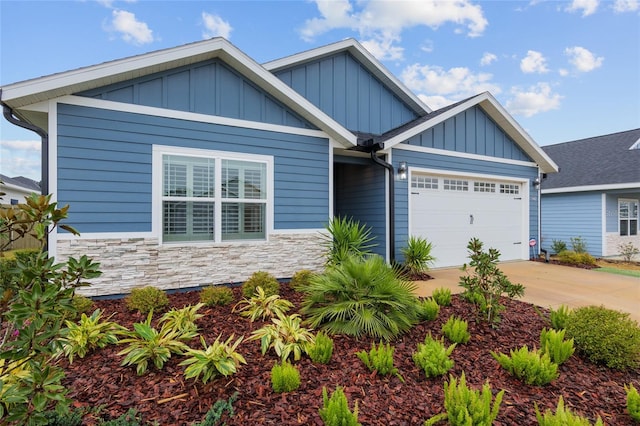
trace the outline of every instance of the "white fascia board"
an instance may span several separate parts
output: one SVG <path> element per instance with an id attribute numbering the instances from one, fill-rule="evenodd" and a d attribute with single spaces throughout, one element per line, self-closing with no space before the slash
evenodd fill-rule
<path id="1" fill-rule="evenodd" d="M 341 41 L 268 62 L 263 64 L 264 68 L 272 72 L 276 72 L 283 68 L 289 67 L 293 65 L 319 59 L 343 51 L 347 51 L 357 58 L 366 69 L 388 86 L 396 95 L 408 104 L 420 115 L 433 111 L 411 91 L 379 61 L 357 41 L 353 38 L 349 38 Z"/>
<path id="2" fill-rule="evenodd" d="M 551 173 L 559 171 L 556 163 L 548 156 L 495 99 L 489 92 L 484 92 L 439 115 L 432 120 L 428 120 L 386 141 L 385 142 L 385 149 L 393 147 L 435 126 L 476 105 L 480 105 L 483 109 L 499 127 L 503 129 L 538 165 L 542 173 Z"/>
<path id="3" fill-rule="evenodd" d="M 640 190 L 640 182 L 632 182 L 628 183 L 597 185 L 578 186 L 548 189 L 542 189 L 541 192 L 543 194 L 552 194 L 567 193 L 578 192 L 599 191 L 622 190 L 630 189 L 635 190 Z"/>
<path id="4" fill-rule="evenodd" d="M 236 69 L 260 87 L 346 147 L 357 146 L 357 137 L 327 115 L 222 37 L 118 60 L 4 86 L 2 90 L 2 100 L 13 108 L 17 108 L 91 89 L 210 59 L 220 58 Z"/>

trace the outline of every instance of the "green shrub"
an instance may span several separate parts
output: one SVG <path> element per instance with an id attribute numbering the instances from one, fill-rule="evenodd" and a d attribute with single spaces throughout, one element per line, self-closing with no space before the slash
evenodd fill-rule
<path id="1" fill-rule="evenodd" d="M 416 366 L 423 370 L 427 378 L 437 377 L 446 373 L 454 366 L 454 361 L 449 358 L 456 346 L 455 343 L 446 348 L 444 345 L 444 338 L 438 340 L 434 340 L 430 332 L 425 338 L 424 343 L 419 343 L 417 347 L 417 351 L 413 353 L 412 358 Z"/>
<path id="2" fill-rule="evenodd" d="M 173 308 L 168 312 L 163 315 L 159 321 L 159 324 L 180 332 L 196 332 L 198 328 L 195 321 L 203 317 L 203 315 L 196 312 L 204 306 L 201 302 L 193 306 L 189 305 L 180 309 Z"/>
<path id="3" fill-rule="evenodd" d="M 618 245 L 618 249 L 624 261 L 628 263 L 632 261 L 632 260 L 636 255 L 640 254 L 640 249 L 634 246 L 633 242 L 625 242 L 627 243 L 622 243 Z"/>
<path id="4" fill-rule="evenodd" d="M 312 361 L 316 363 L 327 364 L 330 360 L 332 356 L 334 347 L 334 343 L 332 339 L 327 335 L 323 332 L 319 332 L 315 337 L 315 343 L 308 345 L 307 350 L 308 354 Z"/>
<path id="5" fill-rule="evenodd" d="M 233 343 L 231 343 L 235 335 L 231 335 L 225 342 L 220 341 L 221 336 L 218 336 L 212 344 L 209 346 L 201 335 L 200 340 L 204 350 L 198 350 L 187 348 L 184 354 L 189 357 L 180 363 L 180 366 L 187 366 L 184 373 L 186 379 L 193 378 L 198 379 L 202 375 L 202 383 L 206 384 L 210 380 L 219 376 L 229 376 L 236 373 L 237 369 L 241 363 L 246 364 L 244 357 L 236 351 L 237 348 L 243 340 L 242 335 Z"/>
<path id="6" fill-rule="evenodd" d="M 43 423 L 47 426 L 82 426 L 82 419 L 84 415 L 87 411 L 86 409 L 74 409 L 63 413 L 60 413 L 56 411 L 49 411 L 44 413 L 45 423 Z"/>
<path id="7" fill-rule="evenodd" d="M 560 305 L 557 310 L 551 309 L 550 312 L 550 317 L 551 327 L 556 330 L 565 329 L 571 311 L 568 307 L 564 305 Z"/>
<path id="8" fill-rule="evenodd" d="M 555 329 L 547 330 L 546 328 L 541 331 L 540 340 L 540 348 L 542 352 L 548 354 L 551 360 L 559 366 L 572 356 L 574 352 L 574 339 L 564 340 L 566 330 L 553 330 Z"/>
<path id="9" fill-rule="evenodd" d="M 444 334 L 451 342 L 456 343 L 467 343 L 471 337 L 468 331 L 468 325 L 467 321 L 461 319 L 454 316 L 451 316 L 445 324 L 442 325 L 442 330 Z"/>
<path id="10" fill-rule="evenodd" d="M 620 370 L 636 368 L 640 363 L 640 328 L 637 322 L 629 318 L 629 314 L 609 309 L 602 306 L 589 306 L 575 309 L 570 315 L 566 327 L 568 337 L 573 338 L 577 350 L 586 356 L 592 362 L 605 365 L 611 368 Z"/>
<path id="11" fill-rule="evenodd" d="M 570 250 L 566 250 L 558 253 L 558 260 L 563 263 L 577 266 L 582 265 L 592 266 L 596 265 L 596 259 L 588 253 L 584 252 L 580 253 Z"/>
<path id="12" fill-rule="evenodd" d="M 365 364 L 370 371 L 375 371 L 381 375 L 394 375 L 404 382 L 403 377 L 399 374 L 399 370 L 394 365 L 394 361 L 393 357 L 395 349 L 388 344 L 384 345 L 381 341 L 377 347 L 372 343 L 371 349 L 368 353 L 365 351 L 360 351 L 356 353 L 357 357 Z"/>
<path id="13" fill-rule="evenodd" d="M 464 264 L 462 270 L 468 274 L 460 277 L 460 285 L 464 288 L 467 299 L 472 301 L 477 310 L 482 314 L 489 323 L 499 322 L 500 314 L 505 308 L 500 303 L 500 297 L 504 294 L 509 297 L 521 297 L 524 293 L 524 287 L 519 284 L 512 284 L 503 272 L 499 270 L 497 266 L 500 255 L 498 250 L 490 248 L 487 252 L 483 251 L 483 244 L 478 238 L 472 238 L 467 246 L 470 259 L 469 265 Z"/>
<path id="14" fill-rule="evenodd" d="M 323 407 L 319 411 L 320 416 L 325 426 L 358 426 L 362 425 L 358 421 L 358 405 L 356 400 L 354 406 L 354 410 L 352 413 L 348 406 L 348 402 L 345 394 L 341 387 L 337 387 L 329 398 L 326 387 L 323 387 Z"/>
<path id="15" fill-rule="evenodd" d="M 591 422 L 588 420 L 573 413 L 569 410 L 565 408 L 562 396 L 560 396 L 555 414 L 550 410 L 546 410 L 543 415 L 540 412 L 536 402 L 535 406 L 536 418 L 540 426 L 591 426 Z M 599 416 L 594 426 L 603 426 L 603 422 Z"/>
<path id="16" fill-rule="evenodd" d="M 116 419 L 107 421 L 100 423 L 100 426 L 141 426 L 145 424 L 141 415 L 137 411 L 136 409 L 132 408 L 125 413 L 120 416 Z"/>
<path id="17" fill-rule="evenodd" d="M 323 238 L 323 245 L 326 251 L 327 266 L 335 266 L 352 257 L 361 258 L 371 254 L 371 249 L 377 245 L 373 243 L 374 238 L 371 235 L 371 227 L 368 228 L 352 218 L 336 216 L 326 225 L 327 234 L 321 234 Z"/>
<path id="18" fill-rule="evenodd" d="M 291 354 L 296 361 L 301 359 L 302 353 L 306 353 L 309 346 L 315 344 L 315 337 L 310 330 L 300 326 L 302 318 L 297 314 L 287 316 L 281 315 L 277 318 L 272 319 L 273 324 L 267 325 L 257 330 L 253 331 L 249 340 L 261 340 L 261 350 L 263 355 L 267 352 L 269 348 L 273 348 L 276 353 L 283 361 L 288 359 Z"/>
<path id="19" fill-rule="evenodd" d="M 278 393 L 291 392 L 299 388 L 301 382 L 299 370 L 287 361 L 283 361 L 280 365 L 276 363 L 271 370 L 271 381 L 273 390 Z"/>
<path id="20" fill-rule="evenodd" d="M 67 329 L 63 331 L 63 337 L 59 340 L 62 344 L 62 351 L 68 358 L 71 364 L 75 355 L 84 358 L 89 351 L 98 348 L 103 348 L 109 344 L 116 344 L 118 341 L 118 335 L 123 333 L 126 329 L 111 321 L 101 321 L 101 313 L 100 309 L 96 309 L 89 318 L 82 312 L 79 324 L 66 320 Z"/>
<path id="21" fill-rule="evenodd" d="M 429 265 L 433 263 L 436 259 L 431 253 L 432 249 L 432 243 L 428 242 L 425 238 L 410 236 L 407 242 L 407 247 L 401 250 L 404 258 L 404 268 L 411 274 L 417 275 L 425 272 L 429 270 Z"/>
<path id="22" fill-rule="evenodd" d="M 432 293 L 432 297 L 436 302 L 440 306 L 450 306 L 451 302 L 451 290 L 447 288 L 441 287 L 443 288 L 438 288 L 434 289 Z"/>
<path id="23" fill-rule="evenodd" d="M 540 386 L 545 385 L 556 379 L 559 375 L 558 368 L 558 364 L 552 362 L 548 354 L 536 350 L 530 351 L 526 346 L 522 346 L 518 351 L 511 350 L 509 356 L 491 351 L 491 355 L 497 360 L 500 365 L 512 375 L 517 378 L 523 380 L 526 384 Z"/>
<path id="24" fill-rule="evenodd" d="M 444 405 L 446 412 L 435 416 L 425 422 L 424 426 L 430 426 L 446 419 L 451 426 L 491 426 L 498 415 L 504 393 L 504 389 L 497 393 L 492 405 L 493 398 L 491 389 L 488 382 L 483 385 L 482 392 L 478 390 L 473 390 L 467 387 L 464 373 L 462 373 L 459 383 L 453 376 L 450 376 L 450 381 L 444 385 Z"/>
<path id="25" fill-rule="evenodd" d="M 587 251 L 587 244 L 585 240 L 581 237 L 579 236 L 577 237 L 571 237 L 570 239 L 570 243 L 573 251 L 580 254 L 588 252 Z"/>
<path id="26" fill-rule="evenodd" d="M 229 304 L 234 300 L 233 291 L 228 287 L 224 286 L 220 285 L 221 286 L 209 286 L 202 289 L 200 293 L 200 302 L 205 304 L 207 306 L 224 306 Z"/>
<path id="27" fill-rule="evenodd" d="M 551 246 L 551 250 L 556 254 L 557 254 L 563 251 L 567 250 L 567 246 L 565 242 L 561 240 L 556 240 L 554 239 Z"/>
<path id="28" fill-rule="evenodd" d="M 242 293 L 245 298 L 251 298 L 256 292 L 256 288 L 261 287 L 267 296 L 275 295 L 279 294 L 280 288 L 280 284 L 274 276 L 267 272 L 262 271 L 254 272 L 249 279 L 242 284 Z"/>
<path id="29" fill-rule="evenodd" d="M 417 321 L 416 297 L 413 293 L 415 286 L 412 282 L 401 280 L 381 256 L 373 256 L 366 259 L 350 258 L 343 261 L 340 265 L 329 268 L 324 274 L 314 277 L 306 291 L 301 310 L 313 328 L 323 328 L 331 334 L 345 334 L 355 336 L 367 335 L 377 339 L 389 340 L 409 330 Z"/>
<path id="30" fill-rule="evenodd" d="M 437 318 L 440 309 L 440 305 L 432 298 L 428 298 L 426 299 L 418 300 L 417 305 L 417 312 L 418 318 L 422 321 L 431 321 Z"/>
<path id="31" fill-rule="evenodd" d="M 258 286 L 254 295 L 249 299 L 244 299 L 237 304 L 236 305 L 233 310 L 240 312 L 241 316 L 249 317 L 251 322 L 252 322 L 259 318 L 263 319 L 268 319 L 283 315 L 290 310 L 293 306 L 291 302 L 285 299 L 281 299 L 279 295 L 275 294 L 267 296 L 262 287 Z"/>
<path id="32" fill-rule="evenodd" d="M 293 289 L 297 291 L 304 291 L 309 284 L 312 277 L 316 275 L 315 273 L 309 270 L 300 270 L 293 274 L 291 279 L 290 284 Z"/>
<path id="33" fill-rule="evenodd" d="M 234 392 L 234 394 L 230 396 L 228 400 L 218 399 L 214 404 L 207 412 L 203 421 L 194 423 L 192 426 L 218 426 L 221 422 L 224 415 L 225 411 L 227 412 L 229 417 L 233 417 L 234 413 L 233 403 L 237 400 L 238 396 L 238 392 Z M 227 425 L 224 422 L 223 425 Z"/>
<path id="34" fill-rule="evenodd" d="M 78 314 L 82 314 L 83 313 L 88 314 L 93 311 L 93 307 L 94 305 L 93 300 L 87 297 L 79 295 L 74 295 L 72 299 L 72 303 Z"/>
<path id="35" fill-rule="evenodd" d="M 626 398 L 626 405 L 630 416 L 636 423 L 640 423 L 640 395 L 637 390 L 633 385 L 634 384 L 629 384 L 628 388 L 625 384 Z"/>
<path id="36" fill-rule="evenodd" d="M 165 308 L 169 303 L 167 295 L 164 291 L 152 286 L 147 286 L 145 287 L 132 289 L 131 293 L 125 299 L 128 309 L 132 310 L 136 310 L 144 314 L 154 311 L 158 312 Z"/>

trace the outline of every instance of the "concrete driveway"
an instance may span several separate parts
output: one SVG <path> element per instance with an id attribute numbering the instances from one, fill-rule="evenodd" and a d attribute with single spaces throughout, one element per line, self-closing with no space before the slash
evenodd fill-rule
<path id="1" fill-rule="evenodd" d="M 561 304 L 572 308 L 591 305 L 603 305 L 608 308 L 630 313 L 631 317 L 640 323 L 640 278 L 619 275 L 603 272 L 529 261 L 500 263 L 499 267 L 513 283 L 519 283 L 525 286 L 525 296 L 519 299 L 542 307 L 557 309 Z M 434 288 L 447 287 L 455 294 L 464 290 L 458 284 L 462 271 L 458 268 L 433 269 L 429 273 L 434 279 L 417 282 L 418 286 L 417 292 L 418 296 L 429 296 Z"/>

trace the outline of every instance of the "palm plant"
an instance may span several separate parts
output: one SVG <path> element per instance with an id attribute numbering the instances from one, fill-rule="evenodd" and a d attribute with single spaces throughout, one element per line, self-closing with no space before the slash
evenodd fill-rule
<path id="1" fill-rule="evenodd" d="M 417 300 L 413 293 L 415 286 L 412 282 L 402 280 L 390 266 L 380 256 L 373 256 L 365 259 L 350 257 L 346 259 L 339 265 L 328 269 L 325 274 L 314 277 L 305 291 L 305 297 L 301 309 L 302 313 L 307 316 L 309 324 L 314 328 L 324 328 L 328 333 L 358 336 L 366 335 L 379 339 L 389 340 L 411 328 L 418 321 L 417 308 Z"/>
<path id="2" fill-rule="evenodd" d="M 324 240 L 324 245 L 327 251 L 327 265 L 338 265 L 348 258 L 354 256 L 361 257 L 371 253 L 371 249 L 377 244 L 372 243 L 374 239 L 371 235 L 371 228 L 368 228 L 352 218 L 335 216 L 326 227 L 329 235 L 323 234 Z"/>
<path id="3" fill-rule="evenodd" d="M 417 275 L 425 272 L 429 270 L 429 267 L 436 259 L 431 253 L 433 247 L 432 243 L 428 242 L 425 238 L 410 236 L 407 242 L 407 247 L 403 248 L 401 251 L 404 258 L 404 267 L 410 274 Z"/>

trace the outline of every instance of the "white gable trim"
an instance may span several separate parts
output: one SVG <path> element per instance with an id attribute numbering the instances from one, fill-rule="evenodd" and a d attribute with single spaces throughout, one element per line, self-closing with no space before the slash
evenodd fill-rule
<path id="1" fill-rule="evenodd" d="M 542 194 L 550 194 L 567 193 L 576 192 L 599 191 L 617 190 L 624 189 L 633 189 L 637 190 L 640 189 L 640 182 L 629 182 L 631 183 L 610 184 L 602 185 L 580 186 L 566 187 L 562 188 L 544 189 L 540 190 Z"/>
<path id="2" fill-rule="evenodd" d="M 486 161 L 504 164 L 508 164 L 520 166 L 533 167 L 537 166 L 535 162 L 516 160 L 484 155 L 467 153 L 434 148 L 403 144 L 402 144 L 392 147 L 396 149 L 417 152 L 461 158 L 476 160 Z"/>

